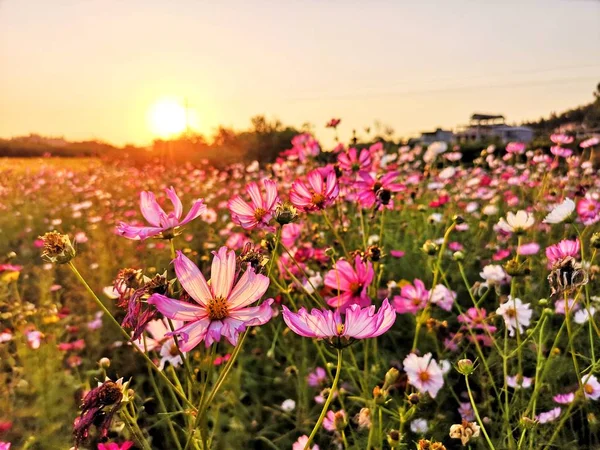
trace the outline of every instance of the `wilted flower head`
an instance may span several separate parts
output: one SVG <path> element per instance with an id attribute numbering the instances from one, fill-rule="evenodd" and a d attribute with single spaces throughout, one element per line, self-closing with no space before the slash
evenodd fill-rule
<path id="1" fill-rule="evenodd" d="M 370 428 L 372 423 L 371 420 L 371 412 L 370 408 L 364 407 L 360 409 L 360 412 L 355 416 L 354 420 L 358 426 L 359 429 L 368 429 Z"/>
<path id="2" fill-rule="evenodd" d="M 123 222 L 118 225 L 117 232 L 121 235 L 127 238 L 137 240 L 144 240 L 152 237 L 169 239 L 181 233 L 181 227 L 206 212 L 206 206 L 201 198 L 195 201 L 187 215 L 182 220 L 183 207 L 181 201 L 172 187 L 165 190 L 167 195 L 173 205 L 173 211 L 167 214 L 159 204 L 156 199 L 154 193 L 145 191 L 140 192 L 140 209 L 143 216 L 151 226 L 137 226 L 129 225 Z"/>
<path id="3" fill-rule="evenodd" d="M 326 430 L 331 431 L 340 431 L 344 429 L 347 425 L 346 412 L 342 410 L 336 412 L 329 410 L 323 421 L 323 426 Z"/>
<path id="4" fill-rule="evenodd" d="M 52 263 L 63 264 L 67 263 L 75 257 L 76 253 L 67 234 L 61 234 L 56 231 L 46 233 L 42 236 L 39 237 L 43 242 L 42 258 Z"/>
<path id="5" fill-rule="evenodd" d="M 473 438 L 477 438 L 480 434 L 480 427 L 474 422 L 468 422 L 464 419 L 461 424 L 456 424 L 451 426 L 449 436 L 454 439 L 460 439 L 462 444 L 465 445 Z"/>
<path id="6" fill-rule="evenodd" d="M 207 348 L 223 336 L 233 345 L 237 345 L 238 335 L 249 326 L 262 325 L 271 319 L 273 312 L 271 308 L 273 300 L 269 299 L 259 306 L 249 307 L 263 296 L 269 285 L 269 279 L 265 276 L 256 273 L 250 265 L 236 283 L 236 259 L 234 251 L 228 251 L 227 247 L 222 247 L 219 251 L 213 253 L 210 286 L 196 265 L 179 251 L 174 261 L 175 272 L 182 286 L 195 302 L 193 303 L 172 299 L 160 294 L 153 294 L 147 302 L 154 305 L 162 314 L 171 319 L 187 322 L 184 326 L 175 330 L 172 334 L 180 337 L 180 350 L 186 352 L 191 350 L 204 340 Z"/>
<path id="7" fill-rule="evenodd" d="M 362 339 L 376 337 L 388 331 L 394 323 L 396 313 L 385 298 L 379 311 L 375 312 L 375 306 L 363 308 L 355 304 L 346 309 L 344 320 L 339 309 L 335 311 L 314 309 L 309 313 L 305 308 L 301 308 L 296 314 L 283 305 L 283 318 L 290 329 L 301 336 L 320 339 L 327 339 L 332 345 L 344 346 L 356 339 Z"/>
<path id="8" fill-rule="evenodd" d="M 124 400 L 126 390 L 127 391 L 129 382 L 125 383 L 120 379 L 114 382 L 107 378 L 104 383 L 100 383 L 85 396 L 81 407 L 82 411 L 79 417 L 75 420 L 73 433 L 75 438 L 75 449 L 87 439 L 91 426 L 95 425 L 99 432 L 100 437 L 106 437 L 108 433 L 112 420 Z"/>
<path id="9" fill-rule="evenodd" d="M 589 279 L 587 271 L 583 268 L 582 264 L 577 261 L 571 256 L 566 256 L 568 257 L 559 260 L 554 263 L 551 271 L 547 278 L 551 288 L 551 295 L 559 295 L 565 292 L 569 293 L 581 286 L 587 284 Z"/>

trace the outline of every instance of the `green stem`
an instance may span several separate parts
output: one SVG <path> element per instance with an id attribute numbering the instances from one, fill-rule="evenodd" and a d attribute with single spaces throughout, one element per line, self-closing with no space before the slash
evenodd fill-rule
<path id="1" fill-rule="evenodd" d="M 490 448 L 496 450 L 485 428 L 484 423 L 481 419 L 475 402 L 473 397 L 471 387 L 470 389 L 469 379 L 468 375 L 465 376 L 465 380 L 469 398 L 476 418 L 479 425 Z"/>
<path id="2" fill-rule="evenodd" d="M 68 264 L 73 273 L 84 286 L 96 303 L 105 314 L 121 332 L 121 333 L 125 338 L 127 342 L 132 338 L 127 331 L 121 327 L 121 326 L 111 313 L 97 296 L 77 269 L 71 260 Z M 157 367 L 143 350 L 134 344 L 132 347 L 144 358 L 149 365 L 173 390 L 188 406 L 196 410 L 194 406 L 187 398 L 184 393 L 175 386 L 173 384 L 165 374 Z"/>
<path id="3" fill-rule="evenodd" d="M 342 363 L 342 350 L 337 348 L 337 355 L 338 359 L 337 364 L 335 377 L 328 396 L 322 410 L 318 420 L 313 429 L 303 450 L 309 450 L 311 444 L 314 438 L 321 426 L 325 416 L 332 401 L 339 381 L 341 371 Z"/>

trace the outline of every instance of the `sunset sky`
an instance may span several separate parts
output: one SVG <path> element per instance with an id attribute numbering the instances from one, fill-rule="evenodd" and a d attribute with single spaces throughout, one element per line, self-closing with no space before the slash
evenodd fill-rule
<path id="1" fill-rule="evenodd" d="M 168 98 L 181 104 L 186 97 L 190 104 L 192 128 L 209 135 L 219 124 L 240 128 L 248 126 L 250 117 L 260 113 L 300 127 L 306 120 L 316 125 L 317 134 L 325 137 L 324 124 L 331 117 L 342 117 L 341 134 L 347 137 L 352 128 L 362 129 L 377 120 L 394 128 L 398 136 L 416 135 L 419 131 L 465 123 L 472 112 L 503 113 L 509 122 L 535 118 L 589 102 L 600 77 L 600 1 L 586 0 L 461 1 L 305 0 L 295 1 L 105 0 L 0 0 L 0 137 L 37 133 L 76 139 L 98 138 L 117 144 L 150 142 L 159 132 L 151 119 L 153 105 Z"/>

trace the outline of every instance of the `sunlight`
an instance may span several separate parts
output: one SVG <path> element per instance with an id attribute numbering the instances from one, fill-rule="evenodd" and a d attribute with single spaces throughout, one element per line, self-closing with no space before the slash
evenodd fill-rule
<path id="1" fill-rule="evenodd" d="M 186 116 L 186 109 L 183 104 L 173 99 L 162 99 L 153 104 L 149 112 L 149 122 L 152 132 L 161 137 L 167 137 L 181 133 L 185 130 L 189 120 Z"/>

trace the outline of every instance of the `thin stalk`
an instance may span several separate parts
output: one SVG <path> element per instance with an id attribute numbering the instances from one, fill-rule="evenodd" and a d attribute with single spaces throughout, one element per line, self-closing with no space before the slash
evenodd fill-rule
<path id="1" fill-rule="evenodd" d="M 335 377 L 328 396 L 320 415 L 318 420 L 309 437 L 303 450 L 309 450 L 311 444 L 313 440 L 321 426 L 325 416 L 332 401 L 334 396 L 334 392 L 336 391 L 340 376 L 342 364 L 342 350 L 337 348 L 337 358 L 338 358 Z"/>

